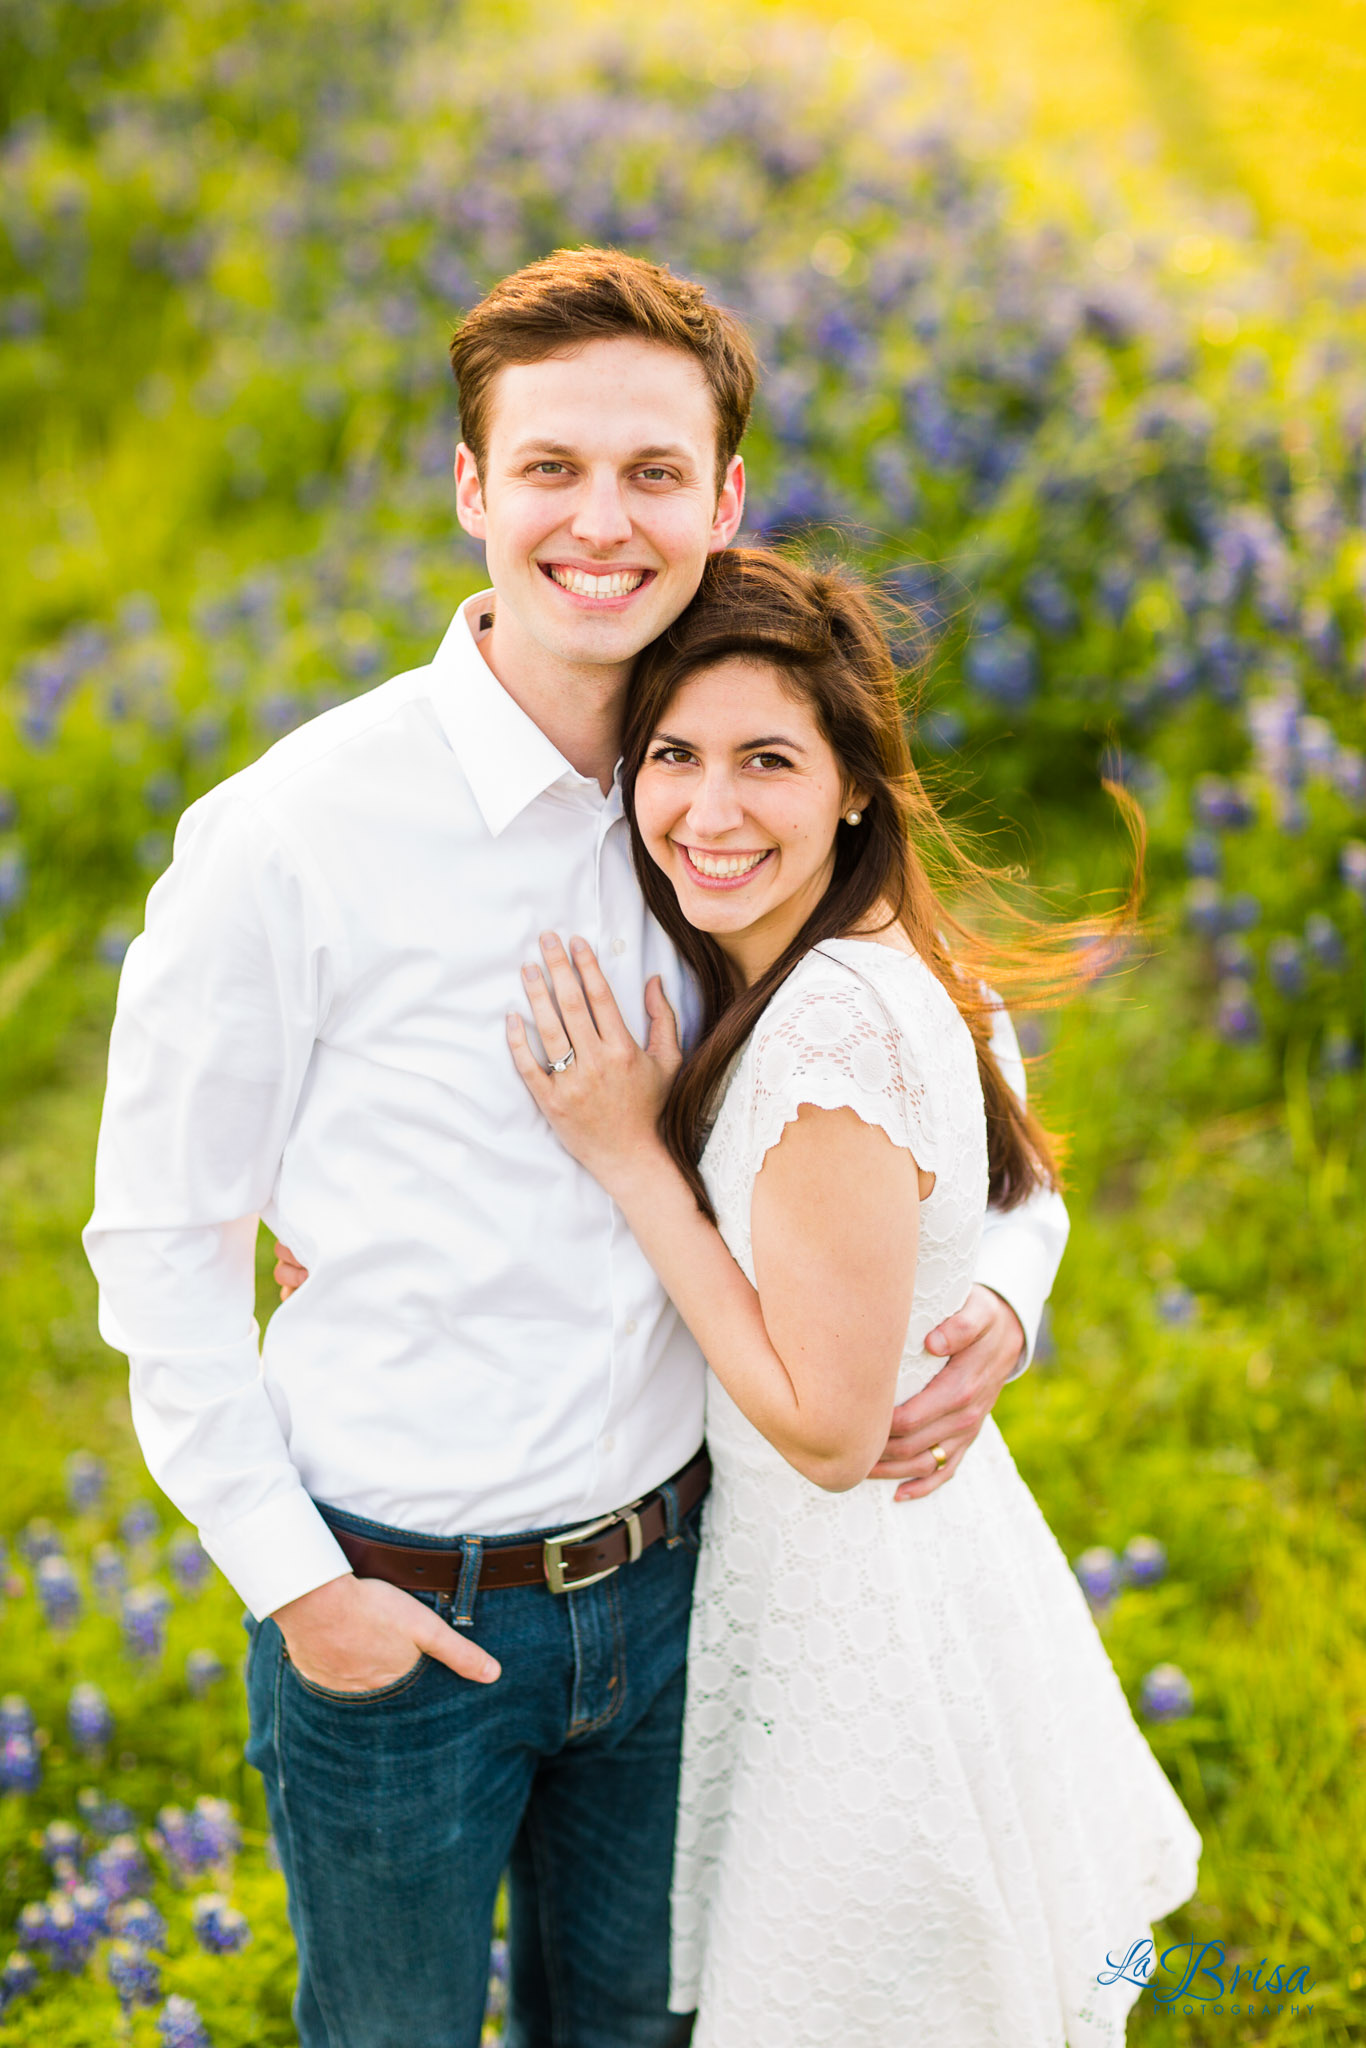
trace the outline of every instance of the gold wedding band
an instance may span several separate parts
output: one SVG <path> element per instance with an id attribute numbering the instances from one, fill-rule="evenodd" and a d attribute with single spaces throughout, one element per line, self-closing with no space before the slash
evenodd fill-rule
<path id="1" fill-rule="evenodd" d="M 941 1445 L 936 1444 L 930 1447 L 930 1453 L 934 1460 L 937 1469 L 941 1469 L 948 1462 L 948 1454 Z"/>

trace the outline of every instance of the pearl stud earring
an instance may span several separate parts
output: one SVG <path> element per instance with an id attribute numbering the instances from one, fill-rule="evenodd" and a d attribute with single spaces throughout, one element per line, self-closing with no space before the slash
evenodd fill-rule
<path id="1" fill-rule="evenodd" d="M 856 809 L 852 809 L 845 814 L 845 822 L 851 826 L 856 826 L 861 822 L 862 812 Z"/>

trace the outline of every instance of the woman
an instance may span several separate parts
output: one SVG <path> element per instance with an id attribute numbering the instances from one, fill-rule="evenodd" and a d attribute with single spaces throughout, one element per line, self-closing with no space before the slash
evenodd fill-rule
<path id="1" fill-rule="evenodd" d="M 697 977 L 705 1001 L 702 1038 L 681 1063 L 668 1005 L 652 983 L 650 1049 L 632 1042 L 590 948 L 550 936 L 524 979 L 540 1050 L 516 1015 L 507 1024 L 517 1068 L 562 1140 L 613 1196 L 709 1360 L 707 1436 L 715 1469 L 693 1615 L 675 1878 L 672 2007 L 698 2010 L 695 2048 L 1077 2048 L 1121 2040 L 1135 1988 L 1096 1975 L 1194 1890 L 1200 1839 L 1136 1727 L 1067 1562 L 988 1419 L 950 1486 L 894 1510 L 894 1482 L 868 1481 L 893 1409 L 935 1373 L 922 1338 L 966 1296 L 987 1193 L 1008 1205 L 1054 1173 L 1047 1137 L 1004 1082 L 990 1054 L 987 974 L 1005 994 L 1060 995 L 1077 976 L 1074 930 L 1049 936 L 1021 923 L 1014 947 L 995 950 L 949 912 L 931 882 L 982 883 L 926 799 L 910 763 L 890 653 L 866 598 L 847 583 L 753 550 L 715 556 L 694 603 L 637 666 L 622 772 L 642 887 Z"/>

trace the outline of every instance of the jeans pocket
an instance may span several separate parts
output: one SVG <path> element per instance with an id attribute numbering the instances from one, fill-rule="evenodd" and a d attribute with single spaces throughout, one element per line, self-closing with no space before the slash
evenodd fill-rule
<path id="1" fill-rule="evenodd" d="M 305 1677 L 294 1664 L 282 1641 L 281 1652 L 283 1663 L 299 1688 L 312 1697 L 334 1704 L 346 1706 L 367 1706 L 386 1702 L 407 1692 L 421 1677 L 432 1659 L 420 1652 L 415 1663 L 396 1679 L 381 1687 L 356 1691 L 329 1689 Z"/>

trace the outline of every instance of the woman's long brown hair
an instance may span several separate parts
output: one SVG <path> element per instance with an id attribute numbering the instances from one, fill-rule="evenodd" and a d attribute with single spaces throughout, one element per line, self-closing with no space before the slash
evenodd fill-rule
<path id="1" fill-rule="evenodd" d="M 640 656 L 633 676 L 623 748 L 622 782 L 636 868 L 647 903 L 696 977 L 702 997 L 702 1032 L 677 1074 L 661 1119 L 662 1134 L 704 1211 L 712 1213 L 697 1163 L 730 1064 L 780 985 L 812 947 L 862 928 L 883 904 L 948 992 L 973 1035 L 986 1110 L 991 1201 L 1008 1210 L 1038 1187 L 1060 1183 L 1055 1143 L 1005 1079 L 989 1046 L 993 1018 L 1002 1001 L 1039 1009 L 1067 999 L 1095 973 L 1095 946 L 1133 928 L 1140 896 L 1143 843 L 1141 815 L 1121 791 L 1114 791 L 1136 846 L 1135 874 L 1126 901 L 1115 914 L 1065 922 L 1042 922 L 1007 900 L 1001 870 L 985 867 L 969 854 L 931 801 L 913 764 L 896 666 L 870 594 L 841 572 L 808 569 L 766 550 L 731 549 L 709 558 L 697 595 L 672 626 Z M 680 687 L 699 672 L 738 655 L 778 668 L 794 695 L 808 703 L 844 774 L 846 790 L 866 792 L 859 825 L 838 824 L 831 884 L 797 935 L 755 984 L 740 990 L 721 946 L 685 919 L 672 886 L 647 853 L 634 817 L 634 784 L 650 745 Z M 992 929 L 952 908 L 973 898 Z"/>

